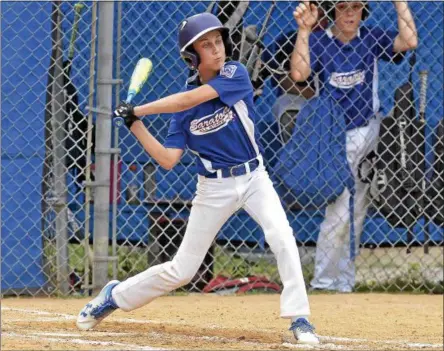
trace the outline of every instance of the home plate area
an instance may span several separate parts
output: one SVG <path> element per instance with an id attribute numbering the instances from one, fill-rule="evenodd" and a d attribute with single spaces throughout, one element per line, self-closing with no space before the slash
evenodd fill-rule
<path id="1" fill-rule="evenodd" d="M 54 349 L 83 350 L 169 350 L 178 349 L 239 350 L 385 350 L 437 350 L 443 348 L 443 301 L 440 295 L 363 294 L 322 294 L 310 295 L 312 314 L 310 318 L 321 340 L 321 344 L 317 346 L 300 345 L 295 342 L 292 332 L 288 330 L 289 321 L 279 317 L 279 294 L 221 296 L 214 294 L 191 294 L 186 296 L 165 296 L 142 308 L 131 312 L 116 311 L 93 330 L 85 332 L 77 330 L 75 323 L 77 313 L 89 299 L 19 298 L 6 298 L 2 300 L 2 349 L 15 350 Z"/>

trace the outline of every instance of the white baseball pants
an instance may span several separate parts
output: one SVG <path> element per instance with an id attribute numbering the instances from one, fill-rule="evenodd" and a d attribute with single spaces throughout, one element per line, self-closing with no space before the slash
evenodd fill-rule
<path id="1" fill-rule="evenodd" d="M 278 269 L 283 285 L 283 290 L 281 296 L 281 317 L 287 318 L 301 316 L 308 316 L 310 312 L 309 305 L 300 262 L 299 254 L 293 232 L 281 204 L 280 200 L 264 167 L 260 165 L 255 171 L 242 176 L 217 179 L 212 179 L 199 176 L 196 195 L 193 201 L 188 224 L 183 240 L 177 253 L 172 261 L 151 267 L 145 271 L 121 283 L 113 289 L 113 297 L 118 306 L 125 311 L 130 311 L 149 303 L 156 298 L 189 283 L 196 273 L 219 230 L 233 213 L 242 207 L 262 227 L 265 238 L 276 258 Z"/>
<path id="2" fill-rule="evenodd" d="M 321 225 L 316 252 L 314 277 L 310 284 L 314 288 L 344 292 L 351 292 L 355 284 L 355 264 L 350 258 L 350 223 L 349 204 L 350 192 L 346 189 L 335 202 L 329 205 L 326 209 L 325 217 Z M 368 153 L 376 148 L 379 134 L 380 118 L 376 117 L 371 120 L 367 126 L 354 129 L 347 131 L 346 138 L 347 158 L 355 179 L 354 218 L 356 250 L 358 251 L 365 218 L 369 204 L 368 194 L 369 184 L 363 183 L 358 176 L 358 167 L 360 162 Z"/>

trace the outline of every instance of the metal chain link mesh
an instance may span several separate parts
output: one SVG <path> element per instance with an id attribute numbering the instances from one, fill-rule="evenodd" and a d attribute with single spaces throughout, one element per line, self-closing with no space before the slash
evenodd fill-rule
<path id="1" fill-rule="evenodd" d="M 96 80 L 98 28 L 97 4 L 84 2 L 82 8 L 70 2 L 37 3 L 2 3 L 2 276 L 2 294 L 62 294 L 84 293 L 93 287 L 92 267 L 100 258 L 94 256 L 93 222 L 102 220 L 94 215 L 95 164 L 94 129 L 97 106 L 94 96 L 102 83 Z M 405 119 L 401 125 L 408 134 L 407 142 L 409 175 L 389 168 L 396 162 L 402 162 L 399 156 L 400 134 L 385 121 L 385 156 L 379 152 L 362 165 L 361 170 L 370 182 L 359 201 L 370 203 L 362 215 L 363 230 L 358 242 L 360 249 L 356 261 L 356 290 L 377 291 L 442 291 L 443 271 L 443 130 L 438 128 L 443 119 L 443 49 L 444 7 L 442 2 L 411 2 L 410 6 L 419 34 L 419 43 L 412 75 L 413 99 L 395 107 L 396 89 L 408 81 L 410 53 L 399 63 L 379 61 L 378 65 L 381 117 L 399 123 L 399 115 Z M 152 75 L 133 103 L 140 104 L 181 91 L 189 72 L 179 54 L 177 39 L 178 26 L 185 17 L 209 10 L 230 26 L 235 49 L 233 57 L 247 66 L 255 89 L 255 103 L 261 119 L 257 124 L 264 151 L 265 164 L 277 188 L 289 190 L 273 173 L 283 148 L 289 145 L 304 98 L 318 95 L 324 88 L 317 77 L 305 85 L 296 86 L 289 78 L 288 52 L 292 50 L 297 27 L 292 14 L 297 2 L 255 2 L 217 1 L 211 2 L 116 2 L 114 18 L 114 75 L 116 82 L 113 96 L 114 104 L 125 99 L 127 86 L 137 60 L 148 56 L 155 66 Z M 184 235 L 197 180 L 193 154 L 186 150 L 179 164 L 169 171 L 164 170 L 145 152 L 132 134 L 123 127 L 113 129 L 112 148 L 121 150 L 110 158 L 110 208 L 108 277 L 123 280 L 152 266 L 172 259 Z M 212 279 L 222 276 L 230 278 L 264 277 L 265 290 L 275 290 L 280 281 L 274 258 L 259 226 L 241 209 L 230 218 L 217 235 L 195 278 L 182 290 L 203 292 Z M 334 239 L 332 230 L 325 231 L 321 245 L 319 236 L 326 209 L 283 201 L 298 244 L 307 285 L 314 276 L 316 261 L 330 266 L 331 271 L 351 272 L 334 255 L 349 255 L 334 249 L 344 245 L 349 235 L 348 212 L 333 214 L 341 233 Z M 370 15 L 364 25 L 381 27 L 386 32 L 397 29 L 396 12 L 392 2 L 370 2 Z M 150 131 L 161 143 L 166 139 L 170 115 L 155 115 L 142 119 Z M 76 9 L 80 13 L 72 67 L 67 71 Z M 366 147 L 370 143 L 359 130 L 353 138 Z M 354 150 L 362 155 L 353 161 L 360 163 L 369 151 Z M 386 185 L 387 175 L 384 171 L 393 173 L 395 181 Z M 317 129 L 306 138 L 322 139 Z M 415 118 L 408 119 L 412 110 Z"/>
<path id="2" fill-rule="evenodd" d="M 91 162 L 92 118 L 85 109 L 93 93 L 94 86 L 89 83 L 94 80 L 94 55 L 92 44 L 97 38 L 91 35 L 92 29 L 96 24 L 96 15 L 92 13 L 92 5 L 56 2 L 36 3 L 2 3 L 2 190 L 2 292 L 68 295 L 78 289 L 80 281 L 88 282 L 88 262 L 82 245 L 88 225 L 89 218 L 84 216 L 86 203 L 77 201 L 78 196 L 84 196 L 83 182 L 87 176 Z"/>

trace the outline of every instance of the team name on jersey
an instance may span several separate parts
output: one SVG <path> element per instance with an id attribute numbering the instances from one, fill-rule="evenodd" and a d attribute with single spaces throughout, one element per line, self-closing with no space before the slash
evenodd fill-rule
<path id="1" fill-rule="evenodd" d="M 193 120 L 190 124 L 190 132 L 194 135 L 203 135 L 213 133 L 219 130 L 227 125 L 235 116 L 233 111 L 228 107 L 223 107 L 215 112 L 214 114 L 208 115 L 199 119 Z"/>
<path id="2" fill-rule="evenodd" d="M 359 84 L 363 84 L 365 80 L 365 71 L 361 70 L 350 71 L 352 72 L 341 73 L 333 72 L 330 77 L 329 83 L 333 86 L 338 88 L 345 89 L 350 89 Z"/>

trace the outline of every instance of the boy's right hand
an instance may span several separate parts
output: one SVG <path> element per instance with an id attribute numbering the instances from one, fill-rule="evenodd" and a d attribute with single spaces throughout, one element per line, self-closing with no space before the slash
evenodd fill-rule
<path id="1" fill-rule="evenodd" d="M 134 113 L 134 106 L 131 104 L 124 101 L 117 106 L 117 107 L 114 112 L 115 117 L 120 117 L 124 119 L 125 125 L 130 129 L 133 123 L 139 119 Z"/>
<path id="2" fill-rule="evenodd" d="M 312 27 L 317 23 L 318 19 L 318 10 L 316 6 L 308 1 L 304 1 L 298 5 L 293 13 L 293 15 L 297 23 L 300 30 L 306 30 L 311 31 Z"/>
<path id="3" fill-rule="evenodd" d="M 115 116 L 118 117 L 125 118 L 130 116 L 134 116 L 134 106 L 131 104 L 124 101 L 122 101 L 116 108 L 114 112 Z"/>

